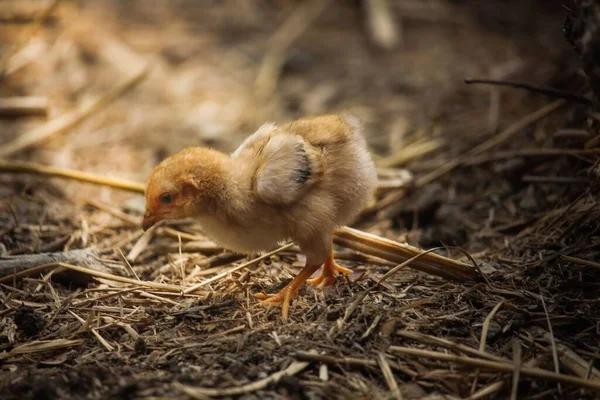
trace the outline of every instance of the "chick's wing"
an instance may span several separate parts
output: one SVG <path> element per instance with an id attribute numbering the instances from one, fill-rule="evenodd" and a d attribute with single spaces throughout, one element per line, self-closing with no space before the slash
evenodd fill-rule
<path id="1" fill-rule="evenodd" d="M 325 171 L 325 160 L 322 150 L 311 145 L 301 136 L 296 134 L 281 132 L 272 135 L 258 151 L 259 164 L 254 181 L 256 194 L 263 201 L 275 205 L 290 205 L 297 201 L 308 191 L 323 178 Z"/>

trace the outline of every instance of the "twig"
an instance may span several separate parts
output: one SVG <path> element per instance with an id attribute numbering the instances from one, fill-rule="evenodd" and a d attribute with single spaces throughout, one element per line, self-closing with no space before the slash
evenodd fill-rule
<path id="1" fill-rule="evenodd" d="M 453 342 L 449 340 L 438 337 L 427 335 L 417 332 L 408 331 L 402 330 L 404 331 L 397 331 L 394 335 L 426 344 L 440 346 L 452 350 L 476 357 L 492 360 L 492 361 L 509 363 L 509 361 L 501 357 L 485 352 L 473 348 L 468 346 Z"/>
<path id="2" fill-rule="evenodd" d="M 121 250 L 119 247 L 118 249 L 117 249 L 120 255 L 130 274 L 135 277 L 139 282 L 140 280 L 140 279 L 127 258 Z"/>
<path id="3" fill-rule="evenodd" d="M 479 350 L 481 352 L 485 352 L 485 349 L 489 328 L 492 320 L 495 315 L 503 305 L 505 301 L 501 301 L 493 308 L 484 321 L 481 334 Z"/>
<path id="4" fill-rule="evenodd" d="M 329 0 L 311 0 L 313 1 L 302 2 L 292 13 L 277 30 L 270 39 L 267 45 L 268 50 L 264 56 L 255 82 L 255 90 L 259 98 L 268 98 L 275 90 L 281 71 L 281 67 L 284 63 L 286 51 L 292 44 L 296 40 L 309 28 L 312 23 L 321 13 L 329 3 Z"/>
<path id="5" fill-rule="evenodd" d="M 48 111 L 48 99 L 45 97 L 8 97 L 6 98 L 0 98 L 0 117 L 13 117 L 36 116 L 45 116 Z"/>
<path id="6" fill-rule="evenodd" d="M 55 264 L 56 266 L 60 266 L 76 271 L 88 274 L 95 277 L 109 280 L 117 282 L 132 284 L 137 286 L 141 286 L 164 290 L 172 292 L 182 292 L 184 289 L 184 287 L 168 284 L 146 281 L 142 281 L 100 272 L 77 266 L 60 262 Z"/>
<path id="7" fill-rule="evenodd" d="M 518 398 L 517 393 L 518 395 L 518 386 L 520 378 L 521 358 L 521 346 L 519 341 L 515 338 L 513 342 L 513 357 L 514 371 L 512 381 L 511 397 L 509 398 L 512 400 L 517 400 Z"/>
<path id="8" fill-rule="evenodd" d="M 466 400 L 477 400 L 485 398 L 499 391 L 503 388 L 504 384 L 503 380 L 497 382 L 493 383 L 474 393 L 472 395 L 465 399 Z"/>
<path id="9" fill-rule="evenodd" d="M 202 236 L 195 235 L 184 232 L 179 231 L 175 229 L 167 227 L 163 227 L 162 232 L 166 235 L 175 238 L 180 238 L 191 241 L 199 241 L 206 240 L 206 238 Z M 138 224 L 139 226 L 139 222 L 138 220 Z"/>
<path id="10" fill-rule="evenodd" d="M 502 80 L 480 79 L 465 78 L 464 81 L 467 84 L 483 84 L 505 86 L 510 86 L 515 88 L 528 90 L 528 91 L 540 93 L 548 96 L 560 98 L 574 102 L 584 104 L 590 106 L 594 103 L 589 99 L 571 92 L 556 89 L 548 87 L 543 87 L 521 82 Z"/>
<path id="11" fill-rule="evenodd" d="M 493 153 L 471 158 L 465 160 L 463 164 L 469 166 L 511 158 L 524 157 L 549 157 L 554 156 L 558 157 L 567 155 L 570 156 L 576 156 L 595 155 L 600 156 L 600 149 L 596 148 L 590 149 L 579 149 L 557 148 L 541 148 L 537 149 L 514 149 L 506 151 L 498 152 Z"/>
<path id="12" fill-rule="evenodd" d="M 492 87 L 490 91 L 490 106 L 488 114 L 488 132 L 492 133 L 496 133 L 499 125 L 501 108 L 501 97 L 498 88 Z"/>
<path id="13" fill-rule="evenodd" d="M 15 54 L 17 54 L 30 39 L 30 38 L 34 36 L 41 27 L 44 22 L 54 11 L 59 4 L 60 0 L 54 0 L 40 15 L 35 17 L 34 20 L 25 33 L 20 41 L 8 51 L 7 55 L 3 58 L 0 64 L 0 78 L 2 78 L 8 73 L 7 68 L 10 61 Z"/>
<path id="14" fill-rule="evenodd" d="M 400 354 L 451 362 L 494 371 L 509 373 L 514 373 L 515 367 L 509 363 L 503 363 L 454 355 L 431 351 L 397 346 L 390 346 L 389 351 Z M 562 374 L 557 374 L 553 372 L 537 368 L 521 367 L 521 374 L 532 377 L 542 379 L 569 384 L 597 391 L 600 391 L 600 381 L 586 380 L 568 375 Z"/>
<path id="15" fill-rule="evenodd" d="M 97 329 L 89 327 L 92 333 L 103 346 L 110 352 L 114 351 L 114 347 L 103 338 L 100 334 Z M 84 319 L 79 316 L 71 310 L 66 310 L 81 323 L 83 328 L 87 330 L 88 325 Z"/>
<path id="16" fill-rule="evenodd" d="M 124 79 L 116 85 L 109 91 L 94 102 L 85 105 L 76 110 L 63 115 L 52 120 L 38 128 L 18 137 L 12 142 L 4 146 L 0 150 L 0 157 L 6 157 L 40 142 L 54 135 L 60 134 L 72 129 L 85 120 L 94 114 L 112 103 L 118 98 L 133 88 L 146 77 L 148 70 L 147 66 L 145 66 L 133 75 Z"/>
<path id="17" fill-rule="evenodd" d="M 479 351 L 485 353 L 485 349 L 489 328 L 492 320 L 495 315 L 505 302 L 501 301 L 493 308 L 484 321 L 481 334 L 480 341 Z M 472 383 L 471 391 L 474 392 L 478 384 L 479 374 L 480 372 L 478 368 L 475 373 L 474 379 Z"/>
<path id="18" fill-rule="evenodd" d="M 81 339 L 74 340 L 60 339 L 44 341 L 32 341 L 16 347 L 6 353 L 0 353 L 0 360 L 4 360 L 18 355 L 39 353 L 40 352 L 51 351 L 83 345 L 85 341 Z"/>
<path id="19" fill-rule="evenodd" d="M 578 177 L 572 177 L 550 176 L 545 176 L 525 175 L 522 179 L 523 182 L 538 183 L 566 184 L 585 184 L 590 182 L 590 178 Z"/>
<path id="20" fill-rule="evenodd" d="M 563 255 L 560 257 L 566 261 L 567 261 L 578 264 L 588 266 L 595 268 L 600 269 L 600 263 L 575 257 Z"/>
<path id="21" fill-rule="evenodd" d="M 364 0 L 364 4 L 366 11 L 366 22 L 368 31 L 374 43 L 385 50 L 392 50 L 401 40 L 401 32 L 398 26 L 397 18 L 394 18 L 389 2 L 386 0 Z"/>
<path id="22" fill-rule="evenodd" d="M 152 299 L 158 300 L 162 302 L 170 304 L 175 306 L 179 306 L 181 304 L 177 302 L 154 294 L 145 292 L 143 291 L 139 291 L 140 295 L 140 296 Z"/>
<path id="23" fill-rule="evenodd" d="M 358 230 L 348 227 L 344 227 L 334 231 L 334 243 L 340 246 L 352 249 L 360 252 L 396 263 L 401 263 L 419 254 L 424 254 L 423 258 L 410 264 L 411 268 L 448 279 L 462 281 L 476 278 L 479 275 L 477 269 L 466 263 L 454 260 L 429 252 L 423 253 L 423 250 L 404 243 L 400 243 Z"/>
<path id="24" fill-rule="evenodd" d="M 101 262 L 98 252 L 91 247 L 86 249 L 78 249 L 65 252 L 30 254 L 12 256 L 0 258 L 0 282 L 4 282 L 11 279 L 15 276 L 19 277 L 32 274 L 50 268 L 48 265 L 58 262 L 73 262 L 78 264 L 82 264 L 93 269 L 105 272 L 110 270 Z M 40 266 L 45 266 L 39 270 Z"/>
<path id="25" fill-rule="evenodd" d="M 130 262 L 134 262 L 141 253 L 145 250 L 152 239 L 153 238 L 158 227 L 157 224 L 150 229 L 143 233 L 140 237 L 132 247 L 126 257 Z"/>
<path id="26" fill-rule="evenodd" d="M 234 272 L 238 271 L 265 259 L 281 251 L 289 248 L 293 246 L 293 243 L 289 243 L 272 251 L 254 259 L 240 265 L 232 268 L 217 275 L 205 281 L 199 283 L 187 288 L 182 292 L 185 294 L 193 292 L 198 289 L 213 282 L 217 281 L 225 277 Z"/>
<path id="27" fill-rule="evenodd" d="M 252 383 L 240 386 L 220 389 L 214 388 L 209 388 L 193 387 L 176 382 L 173 384 L 174 388 L 185 393 L 192 398 L 205 400 L 209 396 L 215 397 L 234 396 L 250 393 L 266 388 L 268 385 L 276 383 L 285 376 L 293 376 L 305 369 L 309 364 L 308 362 L 298 361 L 294 361 L 289 367 L 279 372 L 273 374 L 268 377 Z"/>
<path id="28" fill-rule="evenodd" d="M 402 400 L 402 395 L 388 362 L 386 359 L 385 354 L 380 352 L 377 359 L 378 363 L 380 367 L 385 380 L 394 398 L 398 400 Z"/>
<path id="29" fill-rule="evenodd" d="M 83 200 L 88 204 L 117 218 L 125 222 L 130 225 L 140 227 L 141 223 L 140 218 L 130 215 L 116 208 L 99 201 L 89 198 Z"/>
<path id="30" fill-rule="evenodd" d="M 415 182 L 415 187 L 421 187 L 432 182 L 437 179 L 445 175 L 459 166 L 463 163 L 465 159 L 478 156 L 494 148 L 508 140 L 528 126 L 540 120 L 567 103 L 563 100 L 557 100 L 524 117 L 507 128 L 503 131 L 468 151 L 464 155 L 454 159 L 422 177 Z"/>
<path id="31" fill-rule="evenodd" d="M 558 354 L 552 326 L 544 299 L 544 296 L 540 293 L 539 300 L 540 298 L 544 311 L 544 312 L 548 326 L 551 345 L 552 350 L 552 354 L 555 372 L 558 374 L 560 373 L 559 364 Z M 559 383 L 559 392 L 563 393 L 562 392 L 561 388 Z"/>
<path id="32" fill-rule="evenodd" d="M 526 116 L 513 124 L 497 135 L 489 139 L 472 149 L 468 153 L 469 156 L 478 156 L 504 143 L 530 125 L 539 121 L 566 104 L 565 100 L 557 100 Z"/>
<path id="33" fill-rule="evenodd" d="M 561 363 L 573 373 L 578 376 L 584 379 L 591 379 L 600 381 L 600 371 L 591 365 L 575 352 L 563 344 L 556 342 L 556 347 Z M 543 336 L 548 342 L 552 343 L 549 331 Z"/>
<path id="34" fill-rule="evenodd" d="M 0 171 L 4 172 L 21 173 L 29 173 L 73 179 L 83 182 L 96 184 L 130 191 L 140 193 L 144 193 L 145 185 L 137 182 L 115 178 L 106 177 L 102 175 L 75 170 L 71 169 L 48 166 L 27 162 L 4 160 L 0 159 Z"/>
<path id="35" fill-rule="evenodd" d="M 335 365 L 345 367 L 352 367 L 375 368 L 379 366 L 378 361 L 374 360 L 354 357 L 339 357 L 323 354 L 319 354 L 311 352 L 306 352 L 300 351 L 295 353 L 296 358 L 302 361 L 308 361 L 321 363 L 329 365 Z M 397 370 L 413 378 L 418 375 L 416 372 L 395 363 L 389 363 L 388 361 L 389 366 L 393 369 Z"/>
<path id="36" fill-rule="evenodd" d="M 404 165 L 410 161 L 421 157 L 440 148 L 442 144 L 437 140 L 426 140 L 428 141 L 423 141 L 412 143 L 402 148 L 401 150 L 396 152 L 385 158 L 379 160 L 375 163 L 380 167 L 389 168 L 396 168 Z"/>

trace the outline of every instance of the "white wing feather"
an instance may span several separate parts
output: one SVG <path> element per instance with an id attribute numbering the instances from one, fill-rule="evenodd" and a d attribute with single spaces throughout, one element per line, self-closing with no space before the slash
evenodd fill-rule
<path id="1" fill-rule="evenodd" d="M 283 133 L 273 135 L 262 150 L 263 163 L 256 176 L 256 193 L 263 201 L 273 204 L 288 205 L 294 203 L 311 187 L 319 180 L 323 173 L 323 160 L 322 153 L 312 147 L 299 135 Z"/>

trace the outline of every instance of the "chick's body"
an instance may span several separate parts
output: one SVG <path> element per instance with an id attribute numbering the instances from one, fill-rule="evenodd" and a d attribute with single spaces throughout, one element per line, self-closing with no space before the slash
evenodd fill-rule
<path id="1" fill-rule="evenodd" d="M 213 150 L 202 148 L 188 148 L 162 162 L 152 173 L 147 187 L 147 212 L 145 218 L 152 223 L 165 218 L 196 217 L 210 237 L 225 247 L 238 252 L 249 252 L 272 249 L 279 242 L 290 239 L 297 243 L 307 258 L 306 267 L 295 286 L 289 290 L 291 297 L 310 275 L 324 263 L 333 277 L 337 271 L 347 271 L 333 263 L 331 237 L 335 227 L 349 223 L 370 200 L 377 182 L 376 170 L 361 132 L 358 120 L 351 116 L 329 115 L 298 120 L 284 125 L 266 124 L 246 139 L 231 156 Z M 163 196 L 172 194 L 166 205 Z M 333 281 L 329 279 L 324 283 L 329 284 Z"/>
<path id="2" fill-rule="evenodd" d="M 325 116 L 301 120 L 279 126 L 272 124 L 264 125 L 246 140 L 231 157 L 231 183 L 235 185 L 228 207 L 223 207 L 224 213 L 199 215 L 199 219 L 206 229 L 207 233 L 224 246 L 236 251 L 247 252 L 270 249 L 282 240 L 293 239 L 312 262 L 322 264 L 329 255 L 331 247 L 331 233 L 335 227 L 349 223 L 369 200 L 376 184 L 376 171 L 357 124 L 348 117 Z"/>

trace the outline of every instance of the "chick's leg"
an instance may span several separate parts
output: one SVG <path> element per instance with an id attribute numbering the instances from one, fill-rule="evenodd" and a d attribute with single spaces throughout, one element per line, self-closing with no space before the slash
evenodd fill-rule
<path id="1" fill-rule="evenodd" d="M 321 287 L 334 285 L 333 284 L 336 276 L 340 273 L 347 275 L 352 273 L 352 271 L 337 264 L 334 259 L 333 254 L 333 250 L 331 250 L 330 254 L 323 266 L 323 270 L 320 276 L 316 278 L 308 280 L 310 283 Z"/>
<path id="2" fill-rule="evenodd" d="M 255 296 L 263 301 L 259 304 L 266 305 L 282 305 L 282 317 L 287 320 L 290 300 L 297 295 L 299 288 L 303 286 L 307 280 L 320 266 L 319 264 L 307 264 L 297 276 L 276 295 L 269 297 L 263 293 L 258 294 Z"/>

